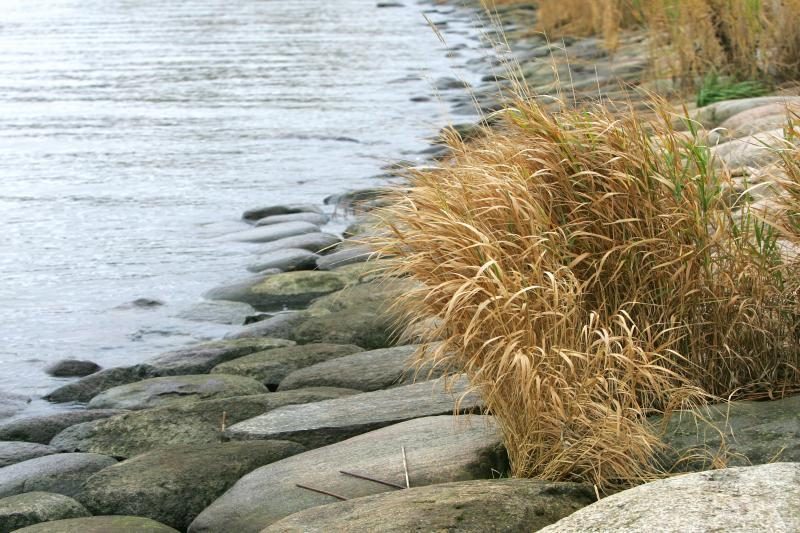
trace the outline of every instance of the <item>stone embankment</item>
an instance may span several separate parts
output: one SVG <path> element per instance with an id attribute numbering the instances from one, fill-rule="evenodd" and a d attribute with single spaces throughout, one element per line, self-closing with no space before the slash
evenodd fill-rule
<path id="1" fill-rule="evenodd" d="M 416 346 L 397 345 L 397 322 L 390 305 L 411 286 L 409 280 L 379 277 L 380 261 L 370 260 L 369 251 L 319 228 L 329 220 L 315 205 L 268 205 L 245 212 L 243 231 L 221 237 L 253 245 L 253 259 L 246 267 L 253 275 L 210 291 L 206 297 L 253 306 L 251 322 L 227 338 L 168 352 L 138 364 L 93 372 L 48 394 L 49 401 L 86 404 L 85 409 L 19 420 L 0 426 L 0 533 L 13 531 L 63 533 L 169 532 L 408 531 L 535 531 L 678 530 L 711 528 L 786 531 L 800 530 L 800 471 L 795 463 L 748 466 L 777 461 L 800 461 L 800 423 L 797 417 L 798 397 L 775 402 L 743 402 L 705 412 L 702 424 L 690 415 L 673 419 L 666 438 L 678 453 L 703 448 L 709 453 L 681 466 L 686 470 L 703 470 L 712 466 L 715 451 L 732 451 L 742 468 L 691 474 L 648 484 L 599 501 L 594 487 L 579 484 L 507 479 L 507 460 L 496 424 L 462 378 L 424 371 L 415 375 L 407 371 Z M 573 81 L 576 101 L 600 90 L 607 96 L 621 95 L 619 80 L 636 85 L 647 63 L 641 34 L 623 37 L 620 51 L 611 58 L 594 39 L 566 40 L 555 45 L 525 33 L 536 12 L 523 6 L 504 11 L 505 28 L 522 76 L 540 94 L 549 94 L 555 75 Z M 768 97 L 715 104 L 697 112 L 697 117 L 712 133 L 719 162 L 735 168 L 744 185 L 761 177 L 765 202 L 771 192 L 764 168 L 776 161 L 761 141 L 777 142 L 787 103 L 800 106 L 800 98 Z M 494 54 L 466 66 L 487 72 L 485 85 L 472 89 L 485 111 L 498 108 L 497 84 L 508 85 L 510 76 Z M 336 199 L 360 215 L 344 234 L 353 238 L 371 231 L 370 209 L 383 204 L 378 193 L 361 190 Z M 459 11 L 451 7 L 427 7 L 429 13 L 440 15 L 440 28 Z M 456 114 L 472 105 L 469 95 L 447 96 Z M 549 60 L 560 53 L 569 55 L 571 70 L 563 63 Z M 474 124 L 457 126 L 464 137 L 476 133 Z M 453 85 L 439 79 L 437 88 L 446 94 Z M 88 365 L 63 365 L 78 374 Z M 431 156 L 442 156 L 442 147 L 433 144 Z M 636 101 L 636 89 L 624 94 L 627 101 Z M 457 398 L 461 416 L 453 416 Z"/>

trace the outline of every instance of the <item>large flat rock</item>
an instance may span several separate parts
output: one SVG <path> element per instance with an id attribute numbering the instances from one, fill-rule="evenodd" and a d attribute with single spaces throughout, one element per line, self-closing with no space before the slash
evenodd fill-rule
<path id="1" fill-rule="evenodd" d="M 226 432 L 229 437 L 236 440 L 265 439 L 291 440 L 312 448 L 330 444 L 383 427 L 412 419 L 459 412 L 472 412 L 478 410 L 483 403 L 476 393 L 466 393 L 468 385 L 466 379 L 462 378 L 451 383 L 452 390 L 445 390 L 444 380 L 437 380 L 307 404 L 286 406 L 231 426 Z"/>
<path id="2" fill-rule="evenodd" d="M 240 282 L 211 290 L 205 296 L 211 299 L 218 299 L 245 302 L 260 310 L 271 311 L 280 310 L 286 308 L 305 306 L 318 297 L 339 291 L 347 285 L 347 277 L 333 272 L 305 271 L 297 272 L 286 272 L 252 277 Z"/>
<path id="3" fill-rule="evenodd" d="M 275 338 L 250 338 L 237 340 L 232 339 L 203 343 L 167 352 L 149 360 L 144 363 L 152 368 L 151 375 L 160 376 L 207 373 L 215 366 L 225 362 L 257 352 L 294 345 L 293 341 Z"/>
<path id="4" fill-rule="evenodd" d="M 735 468 L 689 474 L 652 482 L 612 495 L 577 512 L 542 530 L 549 533 L 572 532 L 644 531 L 753 532 L 757 531 L 786 532 L 800 531 L 800 463 L 775 463 L 761 466 Z"/>
<path id="5" fill-rule="evenodd" d="M 357 263 L 361 263 L 367 261 L 373 253 L 373 250 L 364 246 L 349 246 L 337 250 L 327 255 L 319 257 L 316 262 L 317 267 L 321 270 L 332 270 L 344 266 Z"/>
<path id="6" fill-rule="evenodd" d="M 255 470 L 241 479 L 231 489 L 199 515 L 188 529 L 191 533 L 229 531 L 240 533 L 257 532 L 288 515 L 313 507 L 335 502 L 335 498 L 297 487 L 300 484 L 335 493 L 347 498 L 355 498 L 396 490 L 380 484 L 339 474 L 340 469 L 362 474 L 402 485 L 405 480 L 401 447 L 406 451 L 409 479 L 412 487 L 475 479 L 487 479 L 507 469 L 505 453 L 500 443 L 500 437 L 491 417 L 477 415 L 466 417 L 441 416 L 417 419 L 387 427 L 328 446 L 303 453 Z"/>
<path id="7" fill-rule="evenodd" d="M 212 369 L 211 374 L 217 373 L 248 376 L 257 380 L 272 390 L 276 389 L 282 380 L 290 373 L 295 370 L 319 363 L 331 360 L 363 351 L 360 347 L 353 345 L 321 344 L 308 344 L 304 345 L 287 347 L 254 353 L 216 366 Z"/>
<path id="8" fill-rule="evenodd" d="M 85 480 L 95 473 L 118 462 L 114 459 L 104 455 L 82 453 L 58 454 L 40 457 L 0 468 L 0 498 L 26 492 L 37 491 L 52 492 L 69 496 L 73 496 L 79 491 Z"/>
<path id="9" fill-rule="evenodd" d="M 740 401 L 706 407 L 693 412 L 676 413 L 671 417 L 663 439 L 671 449 L 661 461 L 668 466 L 674 465 L 677 470 L 699 470 L 712 468 L 712 456 L 723 454 L 729 466 L 745 466 L 779 461 L 800 462 L 800 395 L 774 401 Z M 698 453 L 701 449 L 707 453 Z"/>
<path id="10" fill-rule="evenodd" d="M 146 365 L 135 365 L 128 367 L 118 367 L 106 369 L 67 384 L 44 396 L 46 400 L 57 403 L 75 402 L 86 403 L 99 394 L 114 387 L 139 381 L 151 377 L 151 369 Z"/>
<path id="11" fill-rule="evenodd" d="M 301 213 L 313 213 L 322 214 L 321 207 L 311 204 L 278 204 L 253 208 L 243 212 L 242 219 L 249 221 L 256 221 L 271 216 Z"/>
<path id="12" fill-rule="evenodd" d="M 89 403 L 88 408 L 111 409 L 129 409 L 133 410 L 150 408 L 164 405 L 186 403 L 194 401 L 266 393 L 268 389 L 252 378 L 220 374 L 204 375 L 189 375 L 158 377 L 123 385 L 109 389 L 95 397 Z"/>
<path id="13" fill-rule="evenodd" d="M 313 386 L 334 386 L 355 389 L 363 391 L 375 391 L 410 382 L 414 377 L 414 372 L 409 370 L 411 364 L 410 360 L 417 348 L 416 344 L 361 352 L 303 368 L 291 372 L 280 382 L 279 390 L 288 390 Z M 420 374 L 420 378 L 425 378 L 426 374 Z"/>
<path id="14" fill-rule="evenodd" d="M 242 242 L 257 243 L 269 242 L 298 235 L 319 232 L 319 227 L 312 223 L 301 221 L 293 221 L 258 227 L 227 235 L 221 238 Z"/>
<path id="15" fill-rule="evenodd" d="M 13 441 L 24 441 L 33 443 L 48 444 L 54 436 L 72 425 L 117 415 L 127 411 L 121 410 L 81 410 L 61 412 L 54 415 L 44 415 L 19 419 L 0 426 L 0 440 Z"/>
<path id="16" fill-rule="evenodd" d="M 90 516 L 90 514 L 82 505 L 72 498 L 59 494 L 44 492 L 29 492 L 0 499 L 0 533 L 7 533 L 18 530 L 24 527 L 49 521 Z"/>
<path id="17" fill-rule="evenodd" d="M 60 450 L 99 453 L 116 457 L 131 457 L 155 449 L 188 444 L 218 443 L 222 438 L 225 427 L 286 405 L 313 402 L 342 397 L 357 392 L 346 389 L 324 388 L 310 388 L 290 391 L 192 402 L 187 404 L 175 405 L 129 412 L 120 416 L 80 424 L 69 427 L 52 439 L 51 445 Z"/>
<path id="18" fill-rule="evenodd" d="M 17 531 L 24 533 L 148 533 L 179 533 L 175 529 L 146 518 L 131 516 L 93 516 L 95 517 L 78 518 L 54 521 L 30 526 Z"/>
<path id="19" fill-rule="evenodd" d="M 279 250 L 288 249 L 303 249 L 318 254 L 327 252 L 341 242 L 341 238 L 330 233 L 318 232 L 283 238 L 260 245 L 255 252 L 263 256 Z"/>
<path id="20" fill-rule="evenodd" d="M 595 493 L 592 487 L 575 483 L 557 483 L 528 479 L 498 479 L 494 480 L 478 480 L 434 485 L 380 494 L 312 508 L 289 516 L 264 529 L 261 533 L 325 533 L 335 531 L 339 533 L 356 533 L 374 531 L 385 533 L 405 533 L 410 531 L 482 533 L 492 531 L 517 532 L 533 532 L 553 523 L 596 501 Z"/>
<path id="21" fill-rule="evenodd" d="M 92 512 L 99 515 L 131 515 L 147 517 L 184 531 L 195 517 L 243 476 L 256 468 L 301 452 L 303 448 L 295 443 L 270 441 L 266 442 L 226 443 L 181 446 L 149 452 L 100 471 L 87 480 L 77 499 Z"/>
<path id="22" fill-rule="evenodd" d="M 47 445 L 42 444 L 17 441 L 0 441 L 0 468 L 31 459 L 57 453 L 57 449 Z"/>
<path id="23" fill-rule="evenodd" d="M 247 269 L 252 272 L 259 272 L 271 269 L 277 269 L 283 271 L 305 270 L 315 268 L 317 259 L 321 256 L 317 254 L 301 248 L 286 248 L 261 255 L 248 265 Z"/>

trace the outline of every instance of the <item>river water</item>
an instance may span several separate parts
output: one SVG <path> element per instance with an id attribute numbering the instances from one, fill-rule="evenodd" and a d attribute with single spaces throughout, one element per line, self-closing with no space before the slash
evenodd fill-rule
<path id="1" fill-rule="evenodd" d="M 0 392 L 24 394 L 34 398 L 25 415 L 52 408 L 35 398 L 65 382 L 45 375 L 44 367 L 62 358 L 90 359 L 105 367 L 135 363 L 175 346 L 223 335 L 231 326 L 182 318 L 210 287 L 247 274 L 243 267 L 252 255 L 252 246 L 212 238 L 237 228 L 239 213 L 254 205 L 301 201 L 319 203 L 328 194 L 381 184 L 381 167 L 395 158 L 418 160 L 427 138 L 450 119 L 445 101 L 410 102 L 411 97 L 431 94 L 432 79 L 453 74 L 454 65 L 421 13 L 440 21 L 451 8 L 433 8 L 406 0 L 404 7 L 377 9 L 375 0 L 184 0 L 176 3 L 151 0 L 0 0 Z M 470 21 L 447 16 L 448 45 L 479 53 Z M 166 305 L 148 309 L 120 306 L 140 297 L 159 299 Z"/>

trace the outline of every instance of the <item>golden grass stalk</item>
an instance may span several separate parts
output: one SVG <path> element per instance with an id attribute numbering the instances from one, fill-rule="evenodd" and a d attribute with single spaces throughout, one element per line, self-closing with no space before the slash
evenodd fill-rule
<path id="1" fill-rule="evenodd" d="M 454 155 L 435 169 L 414 172 L 410 186 L 383 215 L 389 230 L 376 242 L 383 253 L 396 256 L 395 273 L 412 277 L 421 285 L 405 299 L 408 329 L 417 333 L 425 323 L 430 349 L 421 351 L 418 362 L 466 373 L 500 423 L 515 476 L 587 481 L 607 489 L 653 478 L 662 468 L 653 459 L 661 441 L 645 417 L 696 403 L 704 396 L 773 395 L 799 384 L 796 298 L 787 297 L 786 280 L 792 275 L 783 266 L 769 230 L 730 198 L 730 176 L 714 170 L 708 150 L 697 136 L 674 132 L 673 121 L 662 102 L 652 102 L 656 121 L 647 123 L 632 111 L 616 116 L 603 107 L 549 114 L 533 102 L 521 101 L 503 113 L 501 124 L 467 146 L 455 133 L 448 140 Z"/>

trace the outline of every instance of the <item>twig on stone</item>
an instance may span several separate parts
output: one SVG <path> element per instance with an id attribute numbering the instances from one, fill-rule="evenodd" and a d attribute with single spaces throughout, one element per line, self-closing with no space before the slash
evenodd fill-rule
<path id="1" fill-rule="evenodd" d="M 346 501 L 348 498 L 330 492 L 315 488 L 300 484 L 296 484 L 297 487 L 314 492 L 333 497 L 343 501 Z"/>
<path id="2" fill-rule="evenodd" d="M 360 474 L 344 471 L 340 471 L 340 473 L 349 476 L 370 481 L 391 487 L 399 489 L 404 489 L 408 487 L 402 485 L 391 482 L 385 481 Z"/>
<path id="3" fill-rule="evenodd" d="M 410 483 L 408 471 L 407 461 L 406 454 L 404 446 L 401 446 L 401 450 L 403 459 L 403 464 L 405 476 L 406 488 L 410 488 Z"/>

